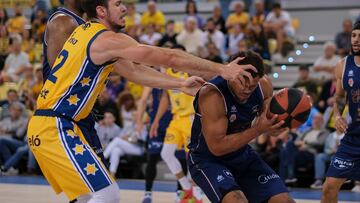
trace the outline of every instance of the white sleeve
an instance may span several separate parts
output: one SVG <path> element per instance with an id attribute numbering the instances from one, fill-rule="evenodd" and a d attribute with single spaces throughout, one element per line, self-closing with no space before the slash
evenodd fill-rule
<path id="1" fill-rule="evenodd" d="M 274 16 L 273 12 L 270 12 L 267 16 L 265 20 L 267 22 L 272 22 L 274 17 Z"/>

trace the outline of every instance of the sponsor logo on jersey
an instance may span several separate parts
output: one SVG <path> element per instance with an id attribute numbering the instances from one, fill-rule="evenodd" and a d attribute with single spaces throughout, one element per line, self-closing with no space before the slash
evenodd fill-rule
<path id="1" fill-rule="evenodd" d="M 337 157 L 333 157 L 335 158 L 333 159 L 331 164 L 336 168 L 341 170 L 353 168 L 354 166 L 354 162 L 349 160 L 345 160 L 341 158 Z"/>
<path id="2" fill-rule="evenodd" d="M 258 179 L 259 183 L 261 184 L 265 184 L 271 180 L 276 179 L 280 179 L 279 175 L 275 174 L 271 174 L 267 175 L 263 174 L 259 176 Z"/>

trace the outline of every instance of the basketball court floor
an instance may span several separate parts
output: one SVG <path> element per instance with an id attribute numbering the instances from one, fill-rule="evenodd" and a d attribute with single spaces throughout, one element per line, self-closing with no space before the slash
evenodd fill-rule
<path id="1" fill-rule="evenodd" d="M 0 176 L 0 203 L 66 203 L 67 201 L 66 197 L 62 194 L 60 195 L 56 195 L 43 177 L 39 176 L 30 177 L 22 176 Z M 118 184 L 120 188 L 121 200 L 122 203 L 141 203 L 144 187 L 144 180 L 119 180 Z M 176 186 L 174 182 L 161 182 L 159 181 L 154 183 L 154 190 L 153 203 L 174 203 L 175 195 Z M 297 189 L 290 189 L 292 198 L 295 198 L 297 203 L 319 203 L 321 194 L 319 190 Z M 339 194 L 340 203 L 360 203 L 360 193 L 354 193 L 347 191 L 342 191 L 340 195 Z M 205 202 L 210 203 L 207 199 Z"/>

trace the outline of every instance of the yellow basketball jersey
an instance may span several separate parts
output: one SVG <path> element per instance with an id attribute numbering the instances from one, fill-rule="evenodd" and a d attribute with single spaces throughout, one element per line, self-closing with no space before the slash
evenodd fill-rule
<path id="1" fill-rule="evenodd" d="M 51 109 L 63 115 L 71 118 L 76 121 L 80 120 L 88 116 L 95 102 L 98 95 L 105 86 L 105 82 L 109 74 L 113 70 L 113 65 L 107 64 L 101 65 L 99 66 L 94 64 L 90 58 L 89 51 L 90 46 L 97 36 L 106 30 L 105 26 L 99 23 L 88 22 L 76 28 L 64 45 L 56 60 L 49 76 L 42 89 L 37 101 L 37 105 L 38 109 Z"/>
<path id="2" fill-rule="evenodd" d="M 171 111 L 174 116 L 186 116 L 191 115 L 195 113 L 194 111 L 193 104 L 194 97 L 188 95 L 178 90 L 167 90 L 170 99 L 171 105 Z M 167 74 L 174 77 L 179 78 L 185 79 L 189 77 L 187 73 L 181 72 L 175 72 L 170 68 L 169 67 L 166 71 L 166 75 Z"/>

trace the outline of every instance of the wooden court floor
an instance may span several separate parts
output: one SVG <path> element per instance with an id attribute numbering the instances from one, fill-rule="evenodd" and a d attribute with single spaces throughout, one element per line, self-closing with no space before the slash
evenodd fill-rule
<path id="1" fill-rule="evenodd" d="M 11 184 L 0 184 L 0 203 L 66 203 L 67 201 L 66 197 L 62 194 L 57 196 L 52 190 L 50 186 L 44 185 L 33 185 Z M 121 203 L 141 203 L 143 195 L 143 191 L 133 190 L 120 190 L 121 198 Z M 175 194 L 170 192 L 154 192 L 153 201 L 155 203 L 173 203 L 174 201 Z M 319 203 L 319 200 L 296 200 L 297 203 Z M 343 201 L 339 203 L 355 203 L 353 202 L 347 202 Z M 209 201 L 205 199 L 204 203 L 209 203 Z"/>

